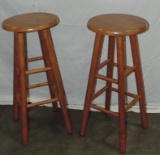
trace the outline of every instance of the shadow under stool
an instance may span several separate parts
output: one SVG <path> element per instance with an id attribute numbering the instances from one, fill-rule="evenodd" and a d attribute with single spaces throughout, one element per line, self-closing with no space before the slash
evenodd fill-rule
<path id="1" fill-rule="evenodd" d="M 142 127 L 147 129 L 148 123 L 145 104 L 145 96 L 143 82 L 142 72 L 141 68 L 137 35 L 147 30 L 149 26 L 147 21 L 140 17 L 132 15 L 122 14 L 104 14 L 102 15 L 98 15 L 92 18 L 88 22 L 88 27 L 91 31 L 95 32 L 95 39 L 93 52 L 89 75 L 83 112 L 80 130 L 80 135 L 84 136 L 86 132 L 87 123 L 89 118 L 89 114 L 90 108 L 92 108 L 113 116 L 117 117 L 119 122 L 119 149 L 122 153 L 126 151 L 126 111 L 132 107 L 138 100 L 139 102 L 141 115 Z M 131 73 L 135 73 L 135 78 L 137 93 L 132 93 L 127 91 L 125 83 L 127 78 Z M 126 41 L 126 37 L 128 37 L 130 41 L 133 65 L 129 66 L 126 63 L 126 47 L 125 49 Z M 107 59 L 102 62 L 100 60 L 103 45 L 104 37 L 108 35 L 108 54 Z M 111 100 L 111 96 L 112 92 L 118 93 L 118 112 L 112 111 L 110 108 Z M 105 92 L 105 106 L 103 107 L 98 105 L 94 103 L 96 98 L 103 94 Z M 97 80 L 101 80 L 105 81 L 104 87 L 98 90 L 95 90 Z M 106 67 L 106 74 L 104 75 L 98 72 L 104 67 Z M 117 67 L 117 76 L 118 77 L 114 78 L 113 69 Z M 132 100 L 126 104 L 125 100 L 128 95 Z M 114 57 L 115 49 L 117 52 L 117 59 L 115 63 Z"/>
<path id="2" fill-rule="evenodd" d="M 50 28 L 55 26 L 59 23 L 59 19 L 56 15 L 47 13 L 30 13 L 26 14 L 22 14 L 11 17 L 3 21 L 2 25 L 3 29 L 9 31 L 14 32 L 14 89 L 13 98 L 14 120 L 18 120 L 19 112 L 19 106 L 20 108 L 21 117 L 22 135 L 22 143 L 27 146 L 28 142 L 28 108 L 30 108 L 50 103 L 52 103 L 54 111 L 58 110 L 58 103 L 60 104 L 67 132 L 67 133 L 71 134 L 72 130 L 71 124 L 68 111 L 66 105 L 66 100 L 58 65 L 54 48 L 50 31 Z M 31 58 L 26 57 L 27 50 L 26 39 L 27 39 L 26 34 L 27 32 L 29 35 L 29 32 L 38 32 L 42 52 L 42 56 L 35 57 Z M 28 104 L 27 97 L 27 93 L 30 89 L 42 87 L 43 86 L 48 86 L 51 98 L 47 100 L 42 101 Z M 46 73 L 47 82 L 38 83 L 36 84 L 28 85 L 29 75 L 41 73 L 42 72 Z M 37 61 L 42 59 L 44 62 L 44 68 L 41 68 L 29 70 L 27 68 L 27 64 L 30 62 Z"/>

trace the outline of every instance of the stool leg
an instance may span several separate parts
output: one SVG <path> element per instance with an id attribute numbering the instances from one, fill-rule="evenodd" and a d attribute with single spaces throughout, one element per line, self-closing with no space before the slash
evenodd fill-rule
<path id="1" fill-rule="evenodd" d="M 44 50 L 45 48 L 47 52 L 48 50 L 48 57 L 50 60 L 50 62 L 53 74 L 54 74 L 55 84 L 57 89 L 59 100 L 63 115 L 65 124 L 66 125 L 67 133 L 72 133 L 72 129 L 70 120 L 68 111 L 66 107 L 66 101 L 64 91 L 62 85 L 62 83 L 60 73 L 58 67 L 57 61 L 54 49 L 53 44 L 51 37 L 51 35 L 49 29 L 44 30 L 40 31 L 39 30 L 39 35 L 41 44 L 44 48 Z"/>
<path id="2" fill-rule="evenodd" d="M 133 62 L 136 67 L 135 72 L 136 81 L 137 87 L 137 91 L 140 96 L 139 102 L 140 104 L 141 117 L 142 123 L 143 128 L 147 128 L 148 124 L 147 113 L 146 114 L 145 101 L 145 96 L 143 84 L 142 69 L 141 71 L 140 59 L 138 45 L 138 40 L 137 36 L 130 36 L 130 41 L 132 50 Z"/>
<path id="3" fill-rule="evenodd" d="M 126 134 L 125 117 L 125 85 L 124 68 L 124 37 L 117 37 L 117 55 L 118 71 L 118 93 L 119 109 L 119 140 L 120 148 L 120 152 L 125 152 L 126 150 Z"/>
<path id="4" fill-rule="evenodd" d="M 19 89 L 19 75 L 18 60 L 19 60 L 18 55 L 19 55 L 18 50 L 18 34 L 16 33 L 14 33 L 14 71 L 13 82 L 14 80 L 13 87 L 13 116 L 14 120 L 18 120 L 18 116 L 19 114 L 18 112 L 19 108 L 19 104 L 18 106 L 19 102 L 20 96 L 19 92 L 20 94 Z"/>
<path id="5" fill-rule="evenodd" d="M 107 67 L 107 76 L 108 78 L 112 78 L 113 76 L 113 71 L 114 55 L 115 39 L 115 37 L 113 36 L 109 36 L 108 47 L 108 59 L 110 60 Z M 111 98 L 111 94 L 112 82 L 107 81 L 108 90 L 107 88 L 106 92 L 105 107 L 107 110 L 110 110 Z"/>
<path id="6" fill-rule="evenodd" d="M 82 118 L 80 130 L 80 135 L 83 136 L 85 135 L 87 123 L 88 121 L 90 105 L 92 100 L 92 98 L 95 82 L 95 76 L 97 72 L 97 69 L 100 57 L 101 51 L 101 49 L 102 45 L 104 36 L 99 34 L 96 34 L 95 40 L 93 53 L 91 65 L 89 76 L 87 89 L 86 94 L 84 108 Z"/>
<path id="7" fill-rule="evenodd" d="M 55 98 L 57 96 L 57 92 L 55 90 L 55 80 L 53 76 L 52 71 L 47 71 L 46 73 L 49 86 L 50 94 L 51 98 Z M 47 52 L 46 53 L 45 45 L 44 47 L 42 43 L 41 45 L 42 52 L 43 54 L 44 62 L 46 67 L 50 67 L 51 66 L 50 61 L 50 59 Z M 58 110 L 58 106 L 57 102 L 53 102 L 52 104 L 54 111 L 57 111 Z M 39 37 L 40 39 L 40 35 L 39 33 Z"/>
<path id="8" fill-rule="evenodd" d="M 26 93 L 27 95 L 26 88 L 26 78 L 25 69 L 26 71 L 25 65 L 26 67 L 25 60 L 25 34 L 23 33 L 18 33 L 17 36 L 18 51 L 19 55 L 19 61 L 18 59 L 19 67 L 20 85 L 20 100 L 21 112 L 21 116 L 22 132 L 22 141 L 24 145 L 27 145 L 28 143 L 28 121 L 27 104 L 27 97 Z"/>

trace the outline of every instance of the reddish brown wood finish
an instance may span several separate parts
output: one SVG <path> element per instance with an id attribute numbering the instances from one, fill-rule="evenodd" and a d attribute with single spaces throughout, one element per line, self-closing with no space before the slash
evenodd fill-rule
<path id="1" fill-rule="evenodd" d="M 124 57 L 124 37 L 118 36 L 117 38 L 116 36 L 117 46 L 117 55 L 118 71 L 118 95 L 119 111 L 119 138 L 120 152 L 125 152 L 126 146 L 126 135 L 125 131 L 126 133 L 125 126 L 125 84 L 124 67 L 125 64 L 124 63 L 125 58 Z"/>
<path id="2" fill-rule="evenodd" d="M 146 113 L 146 109 L 144 105 L 145 101 L 145 95 L 143 83 L 143 78 L 140 59 L 139 53 L 138 40 L 138 39 L 136 35 L 132 35 L 134 36 L 130 36 L 130 40 L 132 51 L 133 62 L 136 67 L 135 73 L 137 88 L 138 93 L 140 96 L 139 102 L 140 102 L 141 117 L 142 121 L 143 128 L 147 128 L 148 124 L 147 116 Z"/>
<path id="3" fill-rule="evenodd" d="M 140 59 L 138 45 L 137 34 L 144 32 L 148 29 L 148 24 L 146 20 L 142 18 L 136 16 L 120 14 L 107 14 L 105 15 L 99 15 L 92 18 L 88 21 L 88 28 L 96 33 L 94 46 L 92 59 L 87 88 L 81 124 L 80 131 L 80 135 L 84 136 L 86 132 L 86 129 L 89 116 L 89 112 L 90 108 L 96 109 L 108 114 L 118 117 L 119 123 L 119 147 L 120 152 L 126 152 L 126 116 L 125 112 L 133 105 L 139 100 L 140 106 L 142 125 L 142 127 L 147 128 L 148 123 L 145 105 L 145 99 L 142 73 L 140 63 Z M 128 93 L 125 87 L 125 81 L 127 76 L 134 71 L 137 85 L 137 94 Z M 133 67 L 126 66 L 125 61 L 125 42 L 126 36 L 129 36 L 131 45 L 133 61 Z M 101 54 L 101 47 L 102 49 L 104 35 L 109 35 L 108 48 L 108 55 L 107 60 L 101 63 L 99 61 Z M 112 90 L 113 91 L 118 93 L 118 114 L 110 110 L 111 94 Z M 92 103 L 95 98 L 102 94 L 106 90 L 105 108 L 100 107 Z M 106 86 L 97 92 L 94 91 L 96 79 L 106 80 Z M 107 73 L 106 78 L 98 73 L 98 70 L 105 66 L 105 63 L 107 66 Z M 125 95 L 135 98 L 126 106 L 125 105 Z M 118 79 L 113 79 L 113 68 L 117 66 Z M 114 51 L 115 43 L 116 41 L 117 57 L 117 63 L 114 63 Z M 118 89 L 112 87 L 112 83 L 118 84 Z"/>
<path id="4" fill-rule="evenodd" d="M 95 74 L 96 76 L 99 60 L 99 56 L 101 52 L 102 44 L 104 36 L 100 35 L 101 34 L 96 34 L 94 46 L 91 65 L 88 81 L 88 84 L 86 94 L 84 107 L 82 120 L 80 130 L 80 135 L 83 136 L 85 135 L 87 123 L 89 115 L 90 104 L 92 100 L 92 98 L 95 82 Z"/>
<path id="5" fill-rule="evenodd" d="M 113 65 L 112 65 L 114 62 L 114 54 L 115 48 L 114 50 L 115 46 L 115 37 L 113 36 L 111 36 L 109 37 L 108 46 L 109 44 L 108 49 L 108 59 L 110 60 L 108 64 L 107 71 L 107 76 L 108 78 L 112 78 L 113 76 Z M 105 104 L 106 102 L 105 107 L 107 110 L 110 110 L 111 98 L 111 94 L 112 82 L 107 81 L 108 90 L 107 88 L 106 92 L 106 96 L 105 101 L 106 99 Z"/>
<path id="6" fill-rule="evenodd" d="M 70 134 L 72 131 L 71 125 L 68 112 L 66 106 L 66 101 L 63 88 L 60 74 L 56 57 L 52 41 L 51 36 L 49 29 L 45 29 L 45 30 L 38 31 L 41 44 L 43 52 L 43 54 L 45 53 L 47 59 L 51 62 L 49 62 L 52 69 L 51 68 L 54 78 L 55 84 L 57 89 L 57 93 L 59 100 L 62 111 L 64 117 L 64 121 L 66 126 L 67 132 Z M 47 50 L 47 54 L 46 52 Z"/>
<path id="7" fill-rule="evenodd" d="M 38 12 L 37 14 L 36 12 L 34 13 L 22 14 L 11 17 L 3 21 L 2 25 L 3 29 L 8 30 L 6 31 L 19 32 L 28 32 L 37 31 L 50 28 L 57 25 L 59 22 L 59 18 L 55 15 L 54 14 Z"/>
<path id="8" fill-rule="evenodd" d="M 102 14 L 104 15 L 99 15 L 92 18 L 88 21 L 88 28 L 92 31 L 99 33 L 103 35 L 116 36 L 120 36 L 133 35 L 141 33 L 147 30 L 149 26 L 147 21 L 144 19 L 140 17 L 132 15 L 122 14 Z"/>
<path id="9" fill-rule="evenodd" d="M 56 89 L 55 84 L 54 76 L 53 74 L 53 70 L 50 70 L 46 72 L 47 77 L 50 91 L 51 98 L 55 98 L 57 95 L 55 89 Z M 40 40 L 41 42 L 41 47 L 43 55 L 44 61 L 46 67 L 50 67 L 51 66 L 50 61 L 50 57 L 49 57 L 47 52 L 46 52 L 47 50 L 45 46 L 43 44 L 44 40 L 43 39 L 43 36 L 41 37 L 40 32 L 42 31 L 39 31 L 39 38 L 41 38 Z M 57 102 L 52 102 L 53 108 L 56 112 L 58 109 Z M 52 37 L 50 36 L 49 36 L 48 40 Z M 42 33 L 43 34 L 43 30 Z"/>
<path id="10" fill-rule="evenodd" d="M 28 144 L 28 121 L 27 104 L 27 99 L 26 82 L 26 76 L 25 72 L 26 68 L 25 59 L 25 34 L 23 33 L 18 33 L 18 37 L 17 42 L 18 46 L 17 51 L 18 49 L 18 58 L 17 62 L 18 60 L 19 76 L 20 76 L 19 79 L 20 79 L 19 83 L 20 95 L 19 93 L 20 99 L 21 116 L 22 132 L 22 136 L 23 144 L 26 145 Z"/>
<path id="11" fill-rule="evenodd" d="M 18 120 L 18 117 L 19 113 L 18 115 L 19 110 L 19 106 L 18 106 L 20 102 L 20 98 L 19 93 L 20 95 L 19 78 L 19 65 L 17 60 L 19 59 L 18 48 L 18 43 L 17 45 L 18 39 L 18 34 L 16 33 L 14 33 L 14 69 L 13 67 L 14 71 L 14 75 L 13 80 L 14 80 L 13 87 L 13 94 L 14 92 L 13 97 L 13 108 L 14 106 L 13 110 L 14 110 L 13 116 L 14 120 Z"/>
<path id="12" fill-rule="evenodd" d="M 58 24 L 59 20 L 57 16 L 52 14 L 44 13 L 31 13 L 29 14 L 25 14 L 19 15 L 6 19 L 2 24 L 2 26 L 5 30 L 14 32 L 14 89 L 13 93 L 14 93 L 13 97 L 14 111 L 14 120 L 18 120 L 18 110 L 20 105 L 22 132 L 22 143 L 27 146 L 28 142 L 28 112 L 27 108 L 29 108 L 52 102 L 55 111 L 58 109 L 57 102 L 58 101 L 61 107 L 67 132 L 68 134 L 72 133 L 71 123 L 66 105 L 65 95 L 58 66 L 51 35 L 50 32 L 50 28 Z M 43 55 L 35 58 L 31 58 L 27 59 L 25 54 L 26 52 L 26 33 L 32 31 L 38 31 L 40 41 Z M 35 103 L 27 104 L 27 90 L 33 88 L 44 86 L 48 85 L 50 91 L 51 99 Z M 26 75 L 38 73 L 40 72 L 46 72 L 47 77 L 48 81 L 38 84 L 34 84 L 27 87 L 27 82 L 28 76 Z M 39 60 L 44 60 L 45 68 L 36 69 L 32 70 L 27 70 L 27 62 L 37 61 Z"/>

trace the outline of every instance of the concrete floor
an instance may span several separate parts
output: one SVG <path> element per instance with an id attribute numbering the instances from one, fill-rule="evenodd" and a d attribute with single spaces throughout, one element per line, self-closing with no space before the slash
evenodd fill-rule
<path id="1" fill-rule="evenodd" d="M 85 137 L 79 137 L 79 129 L 82 111 L 78 110 L 69 110 L 72 122 L 73 130 L 73 134 L 71 135 L 66 134 L 66 132 L 62 117 L 61 112 L 53 112 L 51 107 L 40 107 L 32 108 L 29 112 L 29 145 L 24 147 L 21 143 L 21 134 L 20 121 L 14 122 L 12 118 L 12 106 L 6 105 L 0 105 L 0 155 L 119 155 L 118 140 L 118 132 L 117 119 L 112 116 L 107 116 L 102 113 L 98 112 L 91 112 L 86 135 Z M 138 113 L 128 112 L 127 115 L 127 148 L 126 155 L 160 155 L 160 114 L 148 114 L 149 121 L 149 125 L 148 129 L 141 129 L 140 115 Z"/>

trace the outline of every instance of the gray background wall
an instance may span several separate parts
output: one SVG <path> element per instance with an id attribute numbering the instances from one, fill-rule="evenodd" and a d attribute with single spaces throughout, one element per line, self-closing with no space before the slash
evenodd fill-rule
<path id="1" fill-rule="evenodd" d="M 82 109 L 84 100 L 91 57 L 94 40 L 94 33 L 88 30 L 86 25 L 89 18 L 99 14 L 112 13 L 121 13 L 137 15 L 142 17 L 149 21 L 150 27 L 146 33 L 139 35 L 140 49 L 146 95 L 147 107 L 148 112 L 160 112 L 160 45 L 160 10 L 159 8 L 160 4 L 159 0 L 116 0 L 29 0 L 25 1 L 19 0 L 0 0 L 0 25 L 4 19 L 19 14 L 33 12 L 46 12 L 53 13 L 59 16 L 60 20 L 60 24 L 57 26 L 51 29 L 58 60 L 66 94 L 69 108 Z M 5 31 L 1 27 L 0 32 L 0 104 L 12 104 L 13 96 L 12 97 L 13 89 L 12 82 L 13 84 L 13 33 Z M 38 37 L 37 33 L 28 33 L 28 47 L 29 57 L 37 55 L 40 50 Z M 38 101 L 49 97 L 47 89 L 43 88 L 44 89 L 33 90 L 30 97 L 32 101 Z M 129 85 L 128 89 L 134 92 L 135 90 L 134 76 L 130 76 L 128 80 Z M 45 75 L 37 76 L 30 77 L 31 84 L 32 83 L 45 80 Z M 43 64 L 40 63 L 33 63 L 28 66 L 31 69 Z M 127 48 L 128 63 L 131 62 L 129 45 Z M 113 109 L 115 109 L 117 105 L 117 101 L 113 94 Z M 97 102 L 103 105 L 103 95 Z M 105 43 L 104 51 L 107 51 L 107 40 Z M 137 111 L 137 105 L 131 110 Z M 100 87 L 103 83 L 101 82 L 97 85 Z M 101 56 L 105 58 L 105 55 Z"/>

